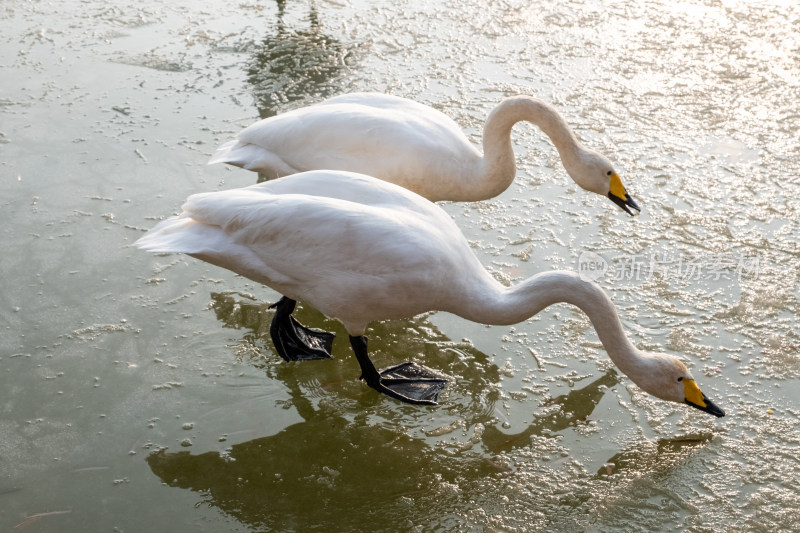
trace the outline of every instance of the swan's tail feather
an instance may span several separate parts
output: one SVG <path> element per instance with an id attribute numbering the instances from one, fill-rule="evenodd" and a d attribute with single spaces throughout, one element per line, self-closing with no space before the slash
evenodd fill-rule
<path id="1" fill-rule="evenodd" d="M 221 145 L 210 158 L 207 164 L 210 165 L 218 163 L 225 163 L 241 167 L 243 166 L 244 162 L 237 161 L 237 157 L 234 157 L 235 149 L 239 141 L 235 139 Z"/>
<path id="2" fill-rule="evenodd" d="M 220 239 L 224 237 L 223 233 L 219 227 L 200 223 L 189 217 L 172 217 L 159 223 L 133 244 L 136 247 L 149 252 L 158 253 L 172 253 L 199 254 L 215 249 Z"/>
<path id="3" fill-rule="evenodd" d="M 248 170 L 263 173 L 266 179 L 271 179 L 296 173 L 300 171 L 269 150 L 257 145 L 244 142 L 237 140 L 233 140 L 220 146 L 210 159 L 207 164 L 224 163 Z"/>

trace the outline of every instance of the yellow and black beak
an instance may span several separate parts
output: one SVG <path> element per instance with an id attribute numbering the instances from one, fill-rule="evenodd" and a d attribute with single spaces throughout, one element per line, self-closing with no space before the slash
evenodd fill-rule
<path id="1" fill-rule="evenodd" d="M 706 397 L 702 392 L 699 387 L 693 379 L 683 379 L 686 404 L 718 417 L 722 417 L 725 416 L 725 412 Z"/>
<path id="2" fill-rule="evenodd" d="M 627 192 L 618 174 L 612 173 L 610 176 L 610 185 L 607 197 L 610 199 L 628 214 L 633 216 L 637 213 L 632 212 L 629 208 L 634 208 L 637 212 L 641 212 L 640 208 Z"/>

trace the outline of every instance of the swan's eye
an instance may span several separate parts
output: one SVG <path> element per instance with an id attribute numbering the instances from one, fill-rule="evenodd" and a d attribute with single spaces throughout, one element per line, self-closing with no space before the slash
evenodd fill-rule
<path id="1" fill-rule="evenodd" d="M 608 172 L 607 170 L 607 176 L 611 176 L 612 172 L 610 169 Z"/>
<path id="2" fill-rule="evenodd" d="M 682 382 L 683 381 L 683 377 L 679 377 L 678 380 L 678 382 Z"/>

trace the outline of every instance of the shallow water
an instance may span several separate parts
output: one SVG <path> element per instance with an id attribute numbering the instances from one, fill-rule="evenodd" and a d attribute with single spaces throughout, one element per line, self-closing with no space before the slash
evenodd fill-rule
<path id="1" fill-rule="evenodd" d="M 0 226 L 6 252 L 0 260 L 0 529 L 38 531 L 306 531 L 315 528 L 374 531 L 791 531 L 800 520 L 798 278 L 800 201 L 800 8 L 790 1 L 590 2 L 389 3 L 350 1 L 263 3 L 66 2 L 51 4 L 11 0 L 0 4 Z M 204 165 L 213 149 L 253 120 L 351 90 L 385 91 L 417 99 L 450 114 L 477 143 L 485 116 L 503 95 L 530 93 L 556 104 L 586 143 L 611 157 L 644 212 L 632 220 L 605 199 L 582 192 L 568 179 L 550 145 L 535 127 L 521 123 L 512 132 L 520 171 L 514 184 L 498 199 L 474 204 L 445 204 L 488 269 L 512 283 L 541 270 L 560 268 L 589 271 L 614 299 L 629 334 L 640 347 L 674 352 L 691 366 L 705 393 L 729 413 L 722 420 L 648 397 L 613 369 L 585 316 L 561 305 L 513 327 L 483 327 L 443 313 L 375 325 L 368 334 L 379 367 L 412 358 L 454 377 L 437 409 L 401 405 L 364 387 L 341 326 L 304 307 L 301 321 L 338 332 L 333 361 L 289 365 L 279 361 L 265 332 L 276 293 L 189 257 L 145 255 L 129 245 L 194 192 L 248 185 L 256 178 L 247 171 Z"/>

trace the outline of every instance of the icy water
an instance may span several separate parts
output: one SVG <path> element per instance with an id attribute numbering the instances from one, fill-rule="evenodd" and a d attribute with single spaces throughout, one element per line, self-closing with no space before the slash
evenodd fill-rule
<path id="1" fill-rule="evenodd" d="M 798 333 L 800 245 L 800 9 L 796 1 L 555 1 L 369 2 L 358 0 L 303 2 L 39 2 L 8 0 L 0 3 L 0 273 L 0 531 L 695 531 L 793 531 L 800 522 L 800 337 Z M 425 102 L 452 116 L 477 143 L 485 116 L 504 95 L 530 94 L 550 101 L 562 112 L 585 143 L 611 157 L 644 212 L 633 220 L 605 199 L 579 190 L 561 168 L 555 151 L 535 127 L 521 123 L 512 132 L 520 170 L 513 185 L 500 198 L 475 204 L 445 204 L 487 267 L 510 284 L 549 268 L 581 270 L 607 289 L 636 345 L 677 354 L 692 368 L 705 393 L 728 412 L 724 419 L 648 397 L 613 369 L 585 315 L 563 304 L 513 327 L 484 327 L 443 313 L 374 325 L 369 334 L 378 367 L 412 359 L 453 376 L 438 408 L 411 407 L 381 396 L 362 384 L 343 329 L 306 306 L 298 315 L 304 323 L 338 332 L 333 361 L 286 365 L 274 354 L 267 330 L 276 293 L 219 269 L 183 256 L 150 256 L 129 245 L 192 193 L 248 185 L 257 178 L 247 171 L 204 165 L 216 146 L 256 119 L 352 90 L 384 91 Z"/>

